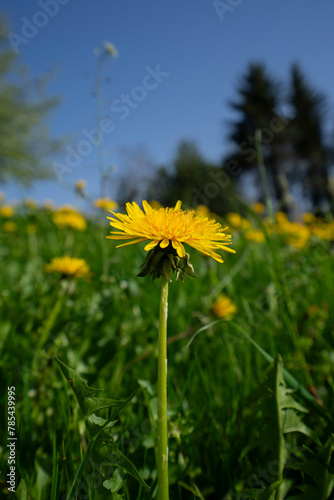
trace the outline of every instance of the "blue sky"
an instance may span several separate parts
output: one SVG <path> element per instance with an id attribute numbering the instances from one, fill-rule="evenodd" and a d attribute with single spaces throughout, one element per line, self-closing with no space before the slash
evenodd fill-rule
<path id="1" fill-rule="evenodd" d="M 97 57 L 93 51 L 106 40 L 114 44 L 119 52 L 118 59 L 106 60 L 103 69 L 103 81 L 104 117 L 111 121 L 113 130 L 103 135 L 105 165 L 115 165 L 114 180 L 124 174 L 126 167 L 124 152 L 144 148 L 154 164 L 166 164 L 172 159 L 180 139 L 192 139 L 196 141 L 204 157 L 211 161 L 220 161 L 229 146 L 226 142 L 227 121 L 233 117 L 227 103 L 234 98 L 236 85 L 251 60 L 265 62 L 272 75 L 286 82 L 292 62 L 298 62 L 314 86 L 329 97 L 328 114 L 333 124 L 333 106 L 334 70 L 330 56 L 334 43 L 334 1 L 327 0 L 317 3 L 313 0 L 219 0 L 216 4 L 211 0 L 171 0 L 167 2 L 123 0 L 38 0 L 2 0 L 2 10 L 9 19 L 11 32 L 22 37 L 25 41 L 12 38 L 13 45 L 19 52 L 20 61 L 29 67 L 32 77 L 50 72 L 55 75 L 48 87 L 48 94 L 60 96 L 62 102 L 50 115 L 48 122 L 53 137 L 67 136 L 63 150 L 54 160 L 66 165 L 66 147 L 77 149 L 87 133 L 96 127 L 96 100 L 93 95 Z M 57 181 L 37 183 L 32 190 L 24 191 L 13 184 L 0 186 L 9 199 L 30 196 L 42 200 L 51 197 L 57 204 L 77 202 L 72 187 L 77 179 L 87 179 L 89 193 L 94 197 L 99 195 L 99 177 L 97 167 L 97 146 L 92 146 L 91 151 Z M 123 112 L 112 110 L 111 102 L 128 107 Z M 122 103 L 126 95 L 137 96 L 130 104 Z"/>

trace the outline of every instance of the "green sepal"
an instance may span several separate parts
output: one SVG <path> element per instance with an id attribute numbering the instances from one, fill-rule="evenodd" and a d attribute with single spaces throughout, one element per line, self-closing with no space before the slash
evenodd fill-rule
<path id="1" fill-rule="evenodd" d="M 176 251 L 170 242 L 167 248 L 163 249 L 158 246 L 149 251 L 141 268 L 141 272 L 137 275 L 140 277 L 144 277 L 148 275 L 152 276 L 152 283 L 156 279 L 162 276 L 169 281 L 171 281 L 170 276 L 170 268 L 176 275 L 176 281 L 179 277 L 183 283 L 186 274 L 194 278 L 197 278 L 191 260 L 190 256 L 187 252 L 183 258 L 178 256 Z"/>

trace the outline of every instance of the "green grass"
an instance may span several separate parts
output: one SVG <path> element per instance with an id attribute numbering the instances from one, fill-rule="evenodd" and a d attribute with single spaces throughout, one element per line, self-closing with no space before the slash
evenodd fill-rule
<path id="1" fill-rule="evenodd" d="M 249 242 L 236 234 L 233 239 L 237 255 L 224 254 L 224 265 L 191 251 L 192 259 L 198 280 L 186 277 L 184 284 L 173 279 L 169 289 L 168 346 L 169 474 L 171 499 L 238 499 L 329 498 L 333 488 L 333 464 L 331 460 L 334 402 L 333 393 L 334 325 L 333 301 L 334 261 L 330 244 L 313 239 L 301 250 L 281 244 Z M 36 209 L 27 214 L 16 215 L 17 231 L 2 234 L 0 241 L 1 275 L 0 310 L 0 380 L 1 384 L 0 453 L 1 488 L 5 499 L 7 490 L 7 387 L 16 386 L 17 443 L 16 454 L 17 486 L 23 478 L 16 498 L 38 500 L 65 499 L 79 468 L 90 441 L 76 397 L 54 360 L 55 356 L 72 369 L 92 387 L 104 390 L 95 396 L 125 401 L 138 387 L 143 388 L 115 417 L 116 422 L 108 431 L 117 447 L 135 466 L 150 487 L 149 491 L 121 468 L 105 463 L 101 470 L 91 454 L 83 471 L 77 498 L 148 500 L 156 496 L 155 432 L 156 424 L 157 338 L 160 290 L 159 281 L 136 277 L 145 256 L 142 244 L 115 250 L 115 243 L 104 239 L 109 230 L 102 214 L 99 221 L 90 220 L 86 232 L 74 232 L 57 229 L 48 213 Z M 47 323 L 59 300 L 61 285 L 58 275 L 46 274 L 43 267 L 53 258 L 66 254 L 86 259 L 93 273 L 90 281 L 78 279 L 73 293 L 61 302 L 52 322 Z M 298 422 L 292 432 L 284 431 L 284 419 L 288 413 L 284 405 L 278 364 L 270 363 L 247 338 L 246 333 L 274 360 L 279 353 L 288 374 L 285 379 L 288 388 L 297 380 L 305 390 L 298 388 L 290 396 L 309 411 L 291 410 Z M 232 321 L 216 321 L 210 308 L 220 292 L 229 296 L 239 309 Z M 277 462 L 284 457 L 283 483 L 278 482 Z M 109 479 L 111 489 L 122 485 L 116 493 L 109 491 L 101 484 Z M 27 224 L 37 225 L 37 234 L 27 234 Z M 97 416 L 110 418 L 109 410 L 98 410 Z M 50 332 L 44 346 L 40 339 L 48 327 Z M 313 393 L 317 400 L 304 396 Z"/>

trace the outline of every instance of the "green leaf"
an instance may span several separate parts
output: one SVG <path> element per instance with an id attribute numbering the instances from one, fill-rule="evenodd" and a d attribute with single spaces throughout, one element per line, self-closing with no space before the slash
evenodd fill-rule
<path id="1" fill-rule="evenodd" d="M 33 498 L 37 500 L 41 500 L 45 497 L 46 489 L 48 485 L 50 482 L 50 477 L 48 473 L 42 468 L 36 460 L 35 463 L 36 477 L 36 481 L 33 490 L 34 496 Z"/>
<path id="2" fill-rule="evenodd" d="M 107 489 L 110 490 L 111 493 L 115 493 L 125 484 L 125 480 L 122 478 L 121 474 L 120 469 L 115 469 L 114 473 L 112 478 L 108 479 L 103 482 L 103 486 Z"/>
<path id="3" fill-rule="evenodd" d="M 275 498 L 275 493 L 278 487 L 284 483 L 284 480 L 279 480 L 281 481 L 276 481 L 272 483 L 267 487 L 263 490 L 264 489 L 248 489 L 244 491 L 242 495 L 241 498 L 245 497 L 243 495 L 247 495 L 245 498 L 249 498 L 255 500 L 274 500 Z"/>
<path id="4" fill-rule="evenodd" d="M 1 325 L 0 326 L 0 356 L 2 353 L 2 351 L 7 339 L 9 333 L 12 327 L 12 325 L 10 322 L 6 322 Z"/>
<path id="5" fill-rule="evenodd" d="M 19 485 L 16 490 L 16 496 L 17 500 L 28 500 L 28 493 L 26 484 L 24 480 L 25 479 L 21 479 Z"/>
<path id="6" fill-rule="evenodd" d="M 63 363 L 57 358 L 55 358 L 56 363 L 66 378 L 71 387 L 75 394 L 81 409 L 85 416 L 85 404 L 84 399 L 97 392 L 102 391 L 102 389 L 93 388 L 89 387 L 85 381 L 73 370 Z"/>
<path id="7" fill-rule="evenodd" d="M 76 492 L 86 465 L 91 455 L 97 467 L 106 463 L 122 469 L 133 476 L 141 485 L 148 489 L 149 488 L 132 462 L 119 450 L 109 429 L 116 423 L 115 417 L 133 398 L 141 389 L 140 387 L 124 401 L 120 401 L 112 399 L 91 397 L 93 393 L 99 390 L 89 387 L 85 381 L 73 370 L 60 361 L 59 359 L 55 358 L 57 364 L 69 383 L 77 399 L 79 405 L 84 417 L 84 420 L 90 439 L 87 449 L 78 470 L 67 497 L 70 498 L 72 494 Z M 109 415 L 107 419 L 98 416 L 94 413 L 102 409 L 110 409 Z"/>
<path id="8" fill-rule="evenodd" d="M 104 398 L 88 398 L 88 397 L 84 399 L 84 413 L 88 415 L 89 414 L 93 413 L 102 409 L 110 408 L 115 406 L 119 406 L 124 402 L 122 401 Z"/>
<path id="9" fill-rule="evenodd" d="M 308 484 L 303 494 L 292 497 L 288 500 L 328 500 L 334 489 L 334 476 L 330 463 L 334 447 L 334 436 L 332 435 L 321 449 L 318 454 L 312 454 L 312 459 L 296 467 L 308 475 L 313 480 L 312 484 Z"/>
<path id="10" fill-rule="evenodd" d="M 283 499 L 291 485 L 289 481 L 284 481 L 283 473 L 290 452 L 285 439 L 286 434 L 293 432 L 298 432 L 311 437 L 317 444 L 321 444 L 315 433 L 302 421 L 302 415 L 309 412 L 304 406 L 294 400 L 292 396 L 293 391 L 286 387 L 283 374 L 283 363 L 281 357 L 278 355 L 273 365 L 267 373 L 267 378 L 259 387 L 251 397 L 257 402 L 258 413 L 257 411 L 254 417 L 258 420 L 253 424 L 254 428 L 261 424 L 261 439 L 270 454 L 268 460 L 277 464 L 277 493 L 271 497 L 270 489 L 266 489 L 268 495 L 263 497 L 269 499 L 274 498 Z M 249 448 L 257 448 L 259 436 L 256 432 L 250 437 L 249 444 Z"/>

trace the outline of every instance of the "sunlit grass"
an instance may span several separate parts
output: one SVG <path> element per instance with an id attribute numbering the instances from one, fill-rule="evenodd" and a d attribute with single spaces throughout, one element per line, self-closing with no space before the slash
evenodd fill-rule
<path id="1" fill-rule="evenodd" d="M 1 387 L 16 385 L 18 447 L 17 478 L 24 479 L 31 499 L 65 498 L 79 467 L 89 439 L 70 387 L 66 385 L 53 359 L 55 355 L 73 369 L 92 386 L 104 390 L 103 398 L 125 399 L 140 386 L 144 389 L 121 411 L 112 433 L 120 449 L 135 465 L 151 488 L 149 493 L 122 470 L 106 467 L 105 474 L 93 476 L 93 465 L 88 463 L 83 476 L 82 494 L 95 499 L 114 498 L 145 499 L 154 498 L 157 476 L 155 463 L 157 331 L 160 289 L 158 283 L 147 278 L 136 278 L 145 255 L 144 249 L 128 247 L 119 252 L 113 243 L 105 239 L 109 232 L 109 223 L 84 215 L 86 228 L 59 227 L 53 222 L 54 212 L 31 204 L 0 212 L 1 239 L 0 346 Z M 224 265 L 193 252 L 192 259 L 198 280 L 188 278 L 171 286 L 168 326 L 169 453 L 171 499 L 233 499 L 248 489 L 263 489 L 276 480 L 270 454 L 262 438 L 265 418 L 259 400 L 269 363 L 238 331 L 244 331 L 271 356 L 281 355 L 284 366 L 315 398 L 327 415 L 333 415 L 334 321 L 332 303 L 334 277 L 333 244 L 333 223 L 308 217 L 296 223 L 279 216 L 274 224 L 266 220 L 261 208 L 261 215 L 226 218 L 234 223 L 232 240 L 236 255 L 224 255 Z M 67 255 L 85 260 L 91 272 L 89 280 L 78 280 L 65 296 L 51 326 L 47 322 L 63 290 L 60 274 L 45 273 L 45 267 L 54 258 Z M 296 466 L 284 469 L 284 478 L 293 480 L 288 498 L 312 481 L 298 469 L 297 465 L 310 459 L 303 445 L 317 454 L 321 445 L 305 435 L 294 433 L 286 437 Z M 302 419 L 324 446 L 331 429 L 324 417 L 304 401 L 298 390 L 293 396 L 310 410 Z M 228 297 L 235 308 L 232 317 L 217 321 L 214 305 L 221 295 Z M 101 483 L 109 476 L 116 481 L 127 480 L 118 492 L 108 492 Z M 7 470 L 6 433 L 1 433 L 0 471 Z M 2 410 L 0 427 L 6 429 L 5 414 Z M 41 346 L 47 326 L 50 331 Z M 6 477 L 0 476 L 5 489 Z M 192 336 L 203 328 L 191 342 Z M 267 471 L 264 478 L 259 471 Z M 2 404 L 6 403 L 3 391 Z"/>

